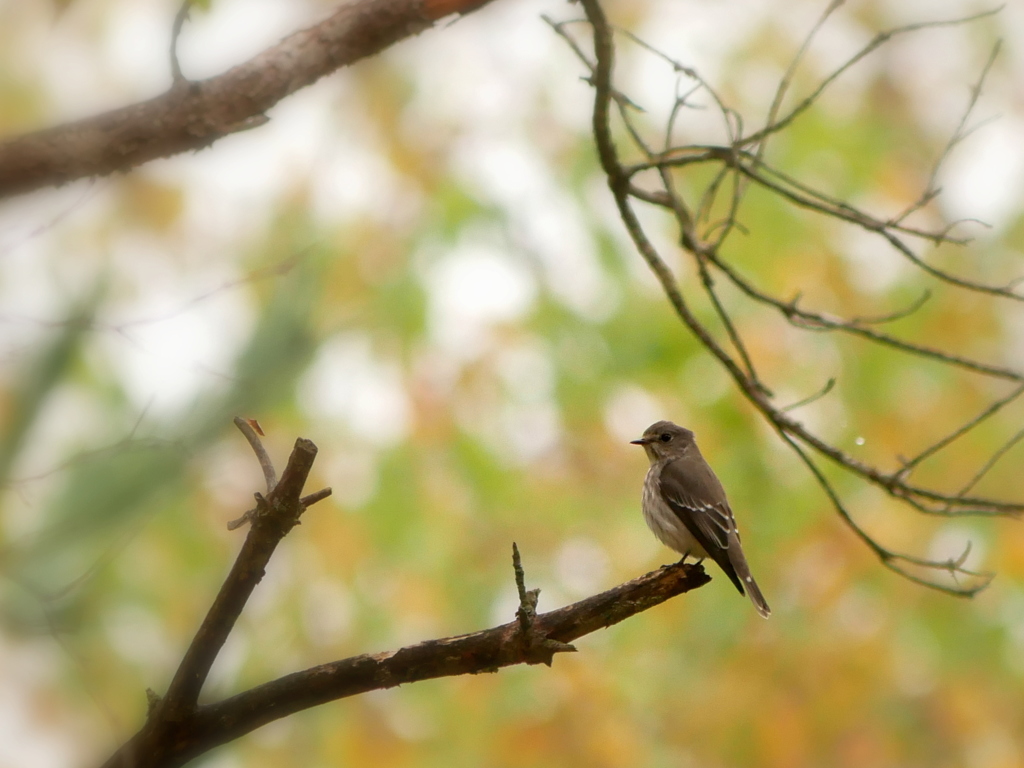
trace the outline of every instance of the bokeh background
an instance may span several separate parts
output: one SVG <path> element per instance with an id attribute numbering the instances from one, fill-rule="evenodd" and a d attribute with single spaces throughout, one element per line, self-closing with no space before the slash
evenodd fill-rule
<path id="1" fill-rule="evenodd" d="M 887 547 L 944 558 L 972 543 L 969 564 L 999 573 L 990 588 L 969 602 L 926 590 L 887 572 L 837 519 L 804 468 L 756 416 L 678 322 L 625 237 L 596 164 L 588 131 L 591 95 L 578 62 L 540 17 L 573 18 L 580 9 L 555 0 L 496 0 L 492 6 L 328 78 L 279 104 L 268 125 L 126 175 L 0 201 L 0 767 L 87 765 L 112 750 L 142 722 L 146 687 L 162 692 L 244 535 L 224 527 L 248 507 L 262 475 L 231 416 L 258 417 L 279 463 L 300 434 L 321 448 L 311 485 L 335 489 L 284 542 L 219 661 L 205 695 L 213 698 L 315 663 L 507 622 L 516 606 L 509 550 L 514 539 L 547 609 L 626 581 L 673 558 L 644 527 L 638 505 L 646 458 L 626 442 L 659 417 L 690 425 L 730 493 L 753 568 L 775 612 L 765 623 L 712 566 L 712 584 L 583 641 L 553 666 L 434 681 L 345 700 L 278 722 L 202 759 L 209 766 L 961 766 L 999 768 L 1024 765 L 1024 533 L 1014 521 L 924 520 L 850 480 L 839 481 L 859 521 Z M 945 192 L 928 217 L 985 219 L 970 247 L 936 255 L 951 267 L 993 282 L 1020 274 L 1024 231 L 1024 9 L 1011 3 L 994 19 L 903 38 L 848 73 L 769 155 L 788 170 L 879 213 L 898 211 L 919 195 L 995 39 L 1005 39 L 976 116 L 993 119 L 954 151 L 939 177 Z M 1024 362 L 1024 315 L 1019 307 L 938 287 L 867 236 L 752 194 L 726 254 L 786 297 L 802 290 L 824 309 L 862 315 L 894 310 L 930 287 L 936 298 L 893 331 L 1017 368 Z M 149 97 L 168 85 L 167 41 L 176 4 L 165 0 L 0 0 L 0 134 L 11 135 Z M 755 357 L 783 397 L 803 398 L 836 376 L 837 388 L 800 417 L 850 452 L 891 468 L 1005 389 L 857 343 L 796 333 L 726 295 Z M 607 6 L 615 21 L 697 69 L 754 122 L 765 113 L 777 80 L 825 4 L 801 0 L 616 0 Z M 187 25 L 179 47 L 186 76 L 210 76 L 331 11 L 327 0 L 214 0 Z M 802 92 L 885 26 L 985 10 L 984 3 L 851 1 L 823 30 L 795 84 Z M 1018 407 L 921 470 L 923 479 L 956 489 L 1024 419 Z M 622 49 L 619 82 L 658 128 L 676 86 L 671 70 L 638 49 Z M 986 480 L 985 493 L 1020 500 L 1023 450 L 1017 445 Z M 715 130 L 707 114 L 688 112 L 681 133 L 695 140 Z M 647 223 L 671 252 L 669 223 L 654 215 Z M 679 255 L 668 254 L 686 287 L 695 275 Z"/>

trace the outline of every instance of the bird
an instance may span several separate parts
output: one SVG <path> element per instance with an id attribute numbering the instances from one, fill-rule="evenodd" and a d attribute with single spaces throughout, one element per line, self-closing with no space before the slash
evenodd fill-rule
<path id="1" fill-rule="evenodd" d="M 723 486 L 700 452 L 693 432 L 670 421 L 661 420 L 650 425 L 641 438 L 630 442 L 643 447 L 650 461 L 650 466 L 643 484 L 642 511 L 647 525 L 661 542 L 682 555 L 682 563 L 690 556 L 702 559 L 709 557 L 718 564 L 740 592 L 748 596 L 758 613 L 766 619 L 772 613 L 751 573 L 742 549 L 738 529 Z"/>

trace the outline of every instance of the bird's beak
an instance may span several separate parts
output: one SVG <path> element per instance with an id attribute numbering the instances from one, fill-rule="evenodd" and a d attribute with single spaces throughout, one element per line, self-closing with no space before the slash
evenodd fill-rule
<path id="1" fill-rule="evenodd" d="M 639 439 L 630 441 L 630 444 L 644 446 L 650 442 L 650 440 L 646 438 L 641 438 Z"/>

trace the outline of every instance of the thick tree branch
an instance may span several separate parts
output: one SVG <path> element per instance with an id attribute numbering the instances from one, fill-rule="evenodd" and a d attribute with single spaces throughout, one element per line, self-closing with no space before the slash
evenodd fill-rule
<path id="1" fill-rule="evenodd" d="M 491 0 L 349 0 L 327 19 L 310 28 L 296 32 L 246 62 L 210 79 L 187 82 L 176 66 L 171 89 L 156 98 L 81 120 L 11 139 L 0 145 L 0 198 L 78 179 L 126 171 L 150 160 L 204 148 L 226 135 L 262 125 L 268 119 L 264 113 L 284 97 L 340 68 L 377 53 L 403 39 L 429 29 L 436 20 L 453 13 L 468 13 Z"/>

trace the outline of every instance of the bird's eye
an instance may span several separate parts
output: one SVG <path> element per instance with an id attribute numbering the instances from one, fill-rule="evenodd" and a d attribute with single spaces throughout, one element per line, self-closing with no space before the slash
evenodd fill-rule
<path id="1" fill-rule="evenodd" d="M 672 437 L 673 436 L 669 433 L 662 433 L 659 438 L 662 442 L 666 443 L 671 441 Z"/>

